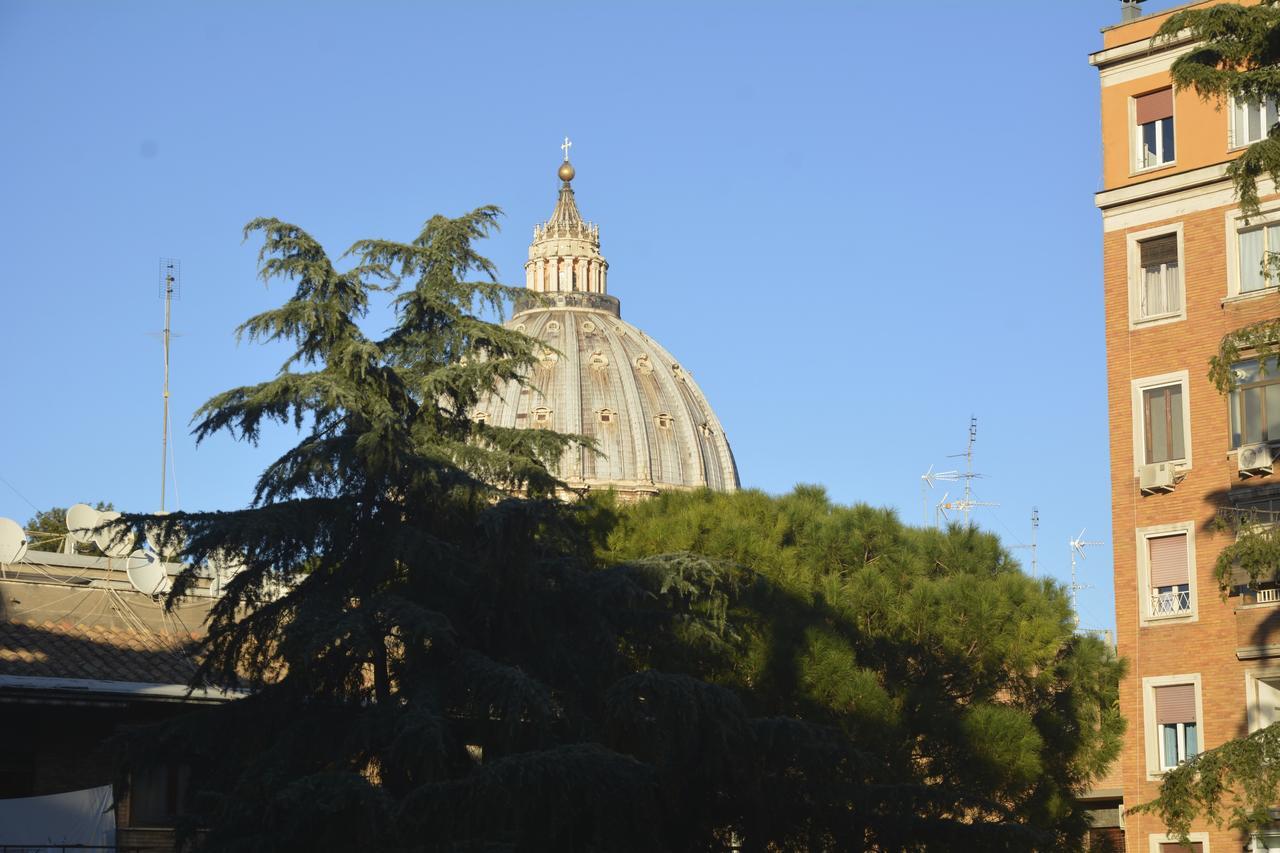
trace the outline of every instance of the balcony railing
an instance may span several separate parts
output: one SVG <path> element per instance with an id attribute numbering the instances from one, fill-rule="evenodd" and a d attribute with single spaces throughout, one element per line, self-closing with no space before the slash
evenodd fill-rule
<path id="1" fill-rule="evenodd" d="M 1160 592 L 1153 592 L 1151 599 L 1151 612 L 1153 616 L 1164 616 L 1182 614 L 1190 611 L 1191 607 L 1189 590 L 1184 591 Z"/>

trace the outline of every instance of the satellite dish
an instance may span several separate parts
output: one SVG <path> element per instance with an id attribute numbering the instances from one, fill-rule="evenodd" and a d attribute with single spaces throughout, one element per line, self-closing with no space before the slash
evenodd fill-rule
<path id="1" fill-rule="evenodd" d="M 149 549 L 164 558 L 176 559 L 186 547 L 186 537 L 180 528 L 169 526 L 167 530 L 164 524 L 151 524 L 144 527 L 144 540 Z"/>
<path id="2" fill-rule="evenodd" d="M 0 563 L 12 563 L 20 561 L 27 551 L 27 546 L 25 534 L 21 526 L 16 522 L 8 518 L 0 517 Z"/>
<path id="3" fill-rule="evenodd" d="M 121 513 L 112 511 L 100 513 L 98 527 L 92 538 L 95 545 L 107 556 L 115 558 L 122 558 L 128 556 L 134 549 L 136 536 L 125 527 L 114 522 L 121 517 Z"/>
<path id="4" fill-rule="evenodd" d="M 157 556 L 143 549 L 133 552 L 126 569 L 126 575 L 131 584 L 139 591 L 150 596 L 158 595 L 166 590 L 168 586 L 168 578 L 163 565 Z"/>
<path id="5" fill-rule="evenodd" d="M 210 555 L 204 566 L 206 572 L 210 579 L 210 590 L 213 595 L 220 595 L 229 581 L 246 568 L 243 563 L 237 556 L 222 552 Z"/>
<path id="6" fill-rule="evenodd" d="M 69 537 L 74 541 L 81 544 L 89 544 L 94 541 L 94 530 L 99 524 L 100 512 L 87 504 L 79 503 L 69 508 L 66 513 L 66 522 Z"/>

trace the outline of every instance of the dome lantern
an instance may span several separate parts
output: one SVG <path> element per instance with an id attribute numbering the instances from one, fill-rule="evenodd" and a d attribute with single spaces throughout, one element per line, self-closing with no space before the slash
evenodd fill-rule
<path id="1" fill-rule="evenodd" d="M 614 489 L 623 500 L 636 500 L 663 491 L 706 487 L 731 492 L 739 487 L 736 465 L 724 431 L 694 377 L 653 339 L 621 318 L 618 300 L 607 293 L 607 263 L 599 251 L 599 229 L 581 218 L 571 185 L 575 171 L 568 159 L 569 139 L 564 140 L 565 160 L 559 165 L 560 191 L 551 218 L 536 227 L 526 266 L 527 287 L 538 297 L 518 301 L 508 326 L 540 340 L 543 352 L 524 383 L 512 380 L 478 404 L 472 416 L 498 427 L 543 428 L 592 437 L 596 449 L 570 448 L 553 466 L 559 477 L 575 490 Z"/>

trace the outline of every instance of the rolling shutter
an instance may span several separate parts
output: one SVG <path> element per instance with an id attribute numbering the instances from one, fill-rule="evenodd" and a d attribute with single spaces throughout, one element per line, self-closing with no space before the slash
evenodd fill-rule
<path id="1" fill-rule="evenodd" d="M 1149 573 L 1152 588 L 1156 588 L 1189 584 L 1188 552 L 1186 533 L 1148 539 L 1150 568 Z"/>
<path id="2" fill-rule="evenodd" d="M 1195 688 L 1193 683 L 1156 687 L 1153 690 L 1155 700 L 1156 724 L 1193 723 L 1197 721 L 1195 703 Z"/>
<path id="3" fill-rule="evenodd" d="M 1136 116 L 1136 124 L 1141 125 L 1164 118 L 1169 118 L 1173 116 L 1173 94 L 1171 88 L 1167 88 L 1135 98 Z"/>
<path id="4" fill-rule="evenodd" d="M 1140 265 L 1145 268 L 1178 262 L 1177 241 L 1177 234 L 1169 234 L 1139 242 L 1140 256 Z"/>

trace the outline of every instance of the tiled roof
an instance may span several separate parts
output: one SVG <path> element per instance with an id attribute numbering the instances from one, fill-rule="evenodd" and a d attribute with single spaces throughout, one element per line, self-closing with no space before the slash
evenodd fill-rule
<path id="1" fill-rule="evenodd" d="M 18 622 L 0 621 L 0 675 L 85 679 L 162 684 L 187 684 L 194 671 L 194 665 L 182 651 L 191 641 L 191 637 L 150 631 L 102 627 L 89 624 Z"/>

